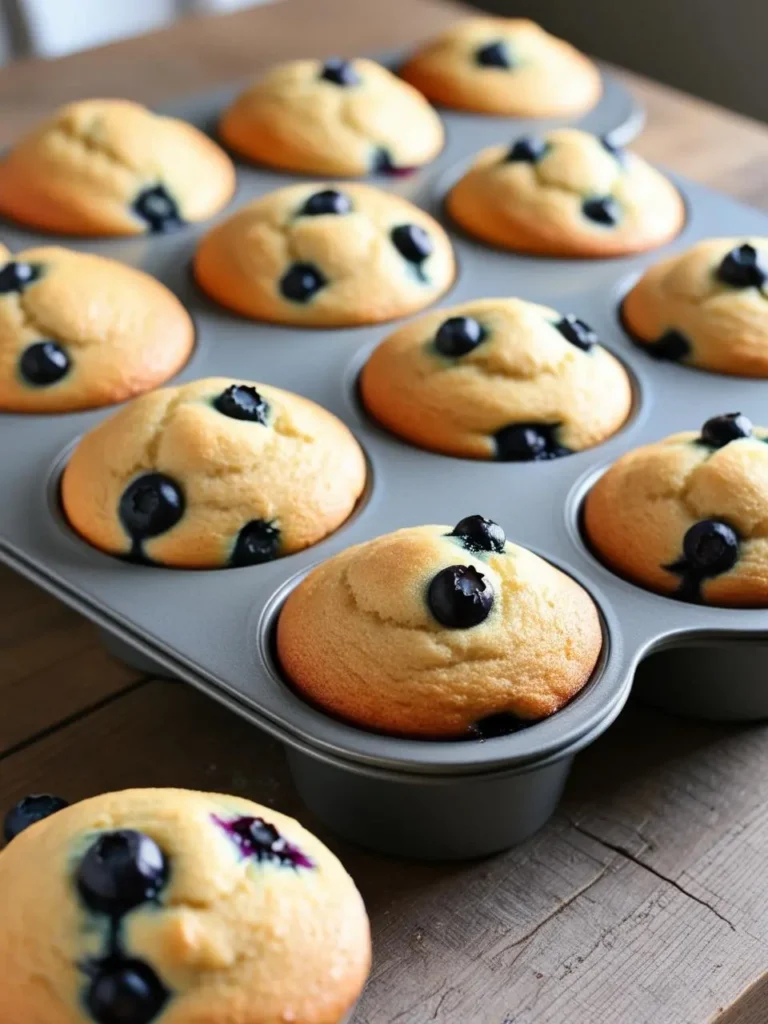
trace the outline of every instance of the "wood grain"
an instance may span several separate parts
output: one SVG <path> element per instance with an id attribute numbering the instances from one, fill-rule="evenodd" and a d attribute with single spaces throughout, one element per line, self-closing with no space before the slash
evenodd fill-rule
<path id="1" fill-rule="evenodd" d="M 298 816 L 342 856 L 361 887 L 372 917 L 376 952 L 373 975 L 356 1015 L 355 1024 L 661 1024 L 766 1024 L 768 1017 L 768 895 L 763 882 L 768 830 L 767 727 L 720 727 L 684 722 L 631 706 L 612 730 L 579 759 L 562 808 L 547 828 L 519 849 L 489 860 L 459 865 L 402 864 L 352 849 L 325 833 L 300 805 L 278 745 L 186 687 L 142 679 L 103 655 L 92 627 L 4 569 L 0 572 L 0 807 L 33 790 L 56 789 L 73 800 L 106 789 L 137 785 L 177 785 L 239 792 Z M 351 54 L 414 43 L 448 24 L 461 8 L 436 0 L 391 0 L 376 4 L 350 0 L 284 0 L 273 5 L 215 19 L 190 19 L 163 32 L 62 60 L 26 62 L 0 72 L 0 145 L 66 99 L 102 94 L 125 95 L 150 103 L 249 75 L 274 60 L 294 55 Z M 649 124 L 636 147 L 644 156 L 755 204 L 768 207 L 768 129 L 639 77 L 621 73 L 648 109 Z"/>
<path id="2" fill-rule="evenodd" d="M 108 657 L 99 643 L 96 630 L 79 616 L 21 577 L 0 565 L 0 709 L 0 755 L 71 716 L 111 698 L 137 681 L 137 673 Z"/>

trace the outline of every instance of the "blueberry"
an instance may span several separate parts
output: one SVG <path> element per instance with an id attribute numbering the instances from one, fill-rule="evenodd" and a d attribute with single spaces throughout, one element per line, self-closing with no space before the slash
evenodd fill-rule
<path id="1" fill-rule="evenodd" d="M 52 341 L 42 341 L 31 344 L 22 352 L 19 363 L 19 371 L 24 380 L 33 386 L 44 387 L 57 383 L 69 372 L 71 365 L 68 354 L 63 347 Z"/>
<path id="2" fill-rule="evenodd" d="M 170 996 L 169 992 L 149 965 L 139 960 L 122 958 L 115 956 L 104 961 L 93 971 L 90 985 L 85 995 L 85 1003 L 90 1016 L 99 1024 L 149 1024 L 161 1015 Z"/>
<path id="3" fill-rule="evenodd" d="M 242 816 L 230 821 L 212 815 L 213 820 L 228 836 L 245 858 L 252 858 L 260 862 L 271 861 L 296 868 L 313 868 L 315 863 L 297 847 L 286 840 L 274 826 L 257 817 Z"/>
<path id="4" fill-rule="evenodd" d="M 625 160 L 625 152 L 622 147 L 613 142 L 609 135 L 602 135 L 598 137 L 600 143 L 604 149 L 620 163 L 623 164 Z"/>
<path id="5" fill-rule="evenodd" d="M 504 462 L 543 461 L 570 454 L 570 450 L 559 444 L 554 436 L 559 424 L 518 423 L 505 426 L 495 433 L 496 459 Z"/>
<path id="6" fill-rule="evenodd" d="M 429 607 L 436 620 L 448 628 L 471 628 L 482 622 L 488 617 L 494 602 L 494 592 L 490 583 L 481 572 L 471 566 L 453 565 L 442 570 L 430 581 L 427 597 Z"/>
<path id="7" fill-rule="evenodd" d="M 411 166 L 405 167 L 396 165 L 393 160 L 388 150 L 384 147 L 379 147 L 375 150 L 372 162 L 372 172 L 375 173 L 395 177 L 404 177 L 413 173 L 417 169 Z"/>
<path id="8" fill-rule="evenodd" d="M 480 66 L 510 69 L 514 66 L 506 45 L 503 41 L 499 40 L 485 45 L 477 49 L 475 53 L 475 60 Z"/>
<path id="9" fill-rule="evenodd" d="M 598 341 L 597 336 L 593 329 L 583 321 L 572 314 L 567 314 L 554 325 L 567 341 L 586 352 L 590 351 Z"/>
<path id="10" fill-rule="evenodd" d="M 352 208 L 352 204 L 348 197 L 341 192 L 331 189 L 326 189 L 315 193 L 308 198 L 299 212 L 299 216 L 342 215 L 349 213 Z"/>
<path id="11" fill-rule="evenodd" d="M 342 87 L 348 87 L 356 85 L 360 83 L 360 78 L 352 63 L 352 62 L 337 58 L 332 58 L 325 62 L 321 71 L 320 77 L 325 80 Z"/>
<path id="12" fill-rule="evenodd" d="M 10 842 L 24 830 L 35 823 L 48 817 L 68 806 L 68 802 L 60 797 L 48 794 L 35 794 L 24 797 L 7 812 L 3 822 L 3 834 L 6 842 Z"/>
<path id="13" fill-rule="evenodd" d="M 729 413 L 720 416 L 714 417 L 705 422 L 702 428 L 700 440 L 703 444 L 715 448 L 721 448 L 730 442 L 752 436 L 753 425 L 749 418 L 741 413 Z"/>
<path id="14" fill-rule="evenodd" d="M 39 267 L 20 261 L 10 261 L 0 268 L 0 294 L 16 292 L 22 292 L 25 287 L 35 282 L 40 276 L 41 271 Z"/>
<path id="15" fill-rule="evenodd" d="M 457 316 L 448 319 L 442 323 L 436 334 L 434 343 L 437 350 L 442 354 L 448 357 L 459 357 L 467 354 L 476 348 L 486 337 L 486 332 L 477 320 L 471 317 Z"/>
<path id="16" fill-rule="evenodd" d="M 171 231 L 184 225 L 176 203 L 162 184 L 154 187 L 148 188 L 139 193 L 132 206 L 133 211 L 146 222 L 148 232 L 153 233 L 163 233 Z"/>
<path id="17" fill-rule="evenodd" d="M 716 271 L 716 277 L 722 282 L 734 287 L 741 288 L 752 287 L 761 288 L 768 277 L 768 269 L 761 258 L 761 254 L 752 245 L 745 243 L 731 250 L 722 260 Z"/>
<path id="18" fill-rule="evenodd" d="M 472 551 L 494 552 L 499 553 L 503 552 L 506 541 L 506 537 L 502 528 L 494 522 L 479 515 L 473 515 L 464 518 L 456 526 L 452 532 L 451 536 L 459 537 L 467 548 Z"/>
<path id="19" fill-rule="evenodd" d="M 312 264 L 299 262 L 292 265 L 280 280 L 280 289 L 284 297 L 294 302 L 303 303 L 309 302 L 317 292 L 327 285 L 327 280 L 317 267 Z"/>
<path id="20" fill-rule="evenodd" d="M 679 331 L 671 328 L 663 334 L 654 342 L 648 343 L 645 347 L 649 355 L 659 360 L 674 362 L 679 362 L 687 358 L 691 352 L 691 345 L 686 336 Z"/>
<path id="21" fill-rule="evenodd" d="M 148 473 L 134 480 L 124 491 L 119 503 L 119 517 L 128 534 L 136 540 L 157 536 L 171 529 L 183 516 L 185 504 L 183 494 L 178 484 L 169 477 L 159 473 Z"/>
<path id="22" fill-rule="evenodd" d="M 244 421 L 255 422 L 265 426 L 269 412 L 269 407 L 266 401 L 254 387 L 240 384 L 228 387 L 214 400 L 213 405 L 220 413 L 231 418 Z"/>
<path id="23" fill-rule="evenodd" d="M 391 238 L 395 247 L 406 260 L 415 264 L 420 264 L 430 256 L 433 250 L 433 245 L 429 235 L 421 226 L 406 223 L 391 230 Z"/>
<path id="24" fill-rule="evenodd" d="M 685 563 L 691 571 L 702 577 L 714 576 L 727 571 L 736 564 L 739 554 L 739 538 L 735 530 L 728 524 L 717 520 L 709 519 L 698 522 L 686 532 L 683 542 L 683 551 Z"/>
<path id="25" fill-rule="evenodd" d="M 472 733 L 480 739 L 487 739 L 509 735 L 522 730 L 534 724 L 532 721 L 527 721 L 519 718 L 511 712 L 497 712 L 478 720 L 472 727 Z"/>
<path id="26" fill-rule="evenodd" d="M 614 198 L 610 196 L 603 196 L 583 200 L 582 211 L 585 217 L 595 222 L 609 226 L 615 226 L 620 218 L 620 207 Z"/>
<path id="27" fill-rule="evenodd" d="M 103 833 L 94 841 L 85 854 L 77 871 L 76 882 L 80 895 L 91 910 L 115 917 L 122 916 L 141 904 L 154 900 L 167 881 L 168 867 L 164 853 L 153 839 L 137 831 L 125 829 Z"/>
<path id="28" fill-rule="evenodd" d="M 549 147 L 548 143 L 542 140 L 532 136 L 523 136 L 514 142 L 504 158 L 505 162 L 524 162 L 535 163 L 543 157 L 547 151 Z"/>
<path id="29" fill-rule="evenodd" d="M 239 532 L 231 557 L 231 564 L 236 567 L 241 567 L 263 563 L 277 558 L 280 552 L 281 539 L 280 530 L 274 523 L 261 519 L 255 519 L 246 524 Z"/>

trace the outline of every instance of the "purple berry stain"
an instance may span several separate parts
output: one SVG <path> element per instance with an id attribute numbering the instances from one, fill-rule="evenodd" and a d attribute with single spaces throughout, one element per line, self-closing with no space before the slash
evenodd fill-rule
<path id="1" fill-rule="evenodd" d="M 251 858 L 261 862 L 270 861 L 295 868 L 315 868 L 315 863 L 297 847 L 287 841 L 272 825 L 257 817 L 241 816 L 228 821 L 213 814 L 211 819 L 223 830 L 238 849 L 243 858 Z"/>

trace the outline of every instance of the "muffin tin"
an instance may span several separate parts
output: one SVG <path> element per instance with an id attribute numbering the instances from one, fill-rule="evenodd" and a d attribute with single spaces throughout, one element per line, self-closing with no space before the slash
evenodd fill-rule
<path id="1" fill-rule="evenodd" d="M 418 857 L 464 857 L 487 853 L 518 842 L 544 823 L 556 805 L 573 756 L 609 726 L 628 696 L 636 668 L 646 653 L 669 645 L 700 643 L 739 653 L 739 670 L 757 675 L 768 648 L 763 642 L 768 613 L 696 607 L 649 593 L 615 576 L 591 555 L 579 532 L 579 508 L 590 483 L 622 452 L 677 430 L 696 426 L 715 413 L 741 408 L 760 422 L 759 396 L 766 393 L 766 382 L 727 378 L 655 362 L 631 344 L 618 323 L 618 303 L 639 272 L 662 255 L 710 235 L 768 234 L 768 218 L 696 184 L 675 179 L 688 204 L 688 224 L 673 245 L 634 258 L 596 261 L 534 259 L 498 252 L 469 240 L 448 225 L 460 264 L 457 280 L 441 307 L 480 297 L 514 295 L 582 316 L 625 364 L 635 383 L 635 406 L 628 424 L 605 445 L 548 463 L 518 464 L 466 461 L 414 449 L 374 425 L 358 403 L 356 384 L 361 365 L 392 325 L 339 330 L 285 328 L 241 320 L 207 300 L 191 281 L 190 262 L 198 238 L 208 225 L 191 226 L 172 236 L 64 243 L 124 260 L 156 276 L 180 296 L 196 320 L 198 346 L 178 381 L 218 374 L 261 381 L 302 393 L 342 418 L 361 442 L 369 460 L 369 485 L 358 509 L 339 531 L 309 550 L 264 565 L 230 570 L 184 571 L 125 564 L 90 547 L 72 532 L 61 514 L 58 493 L 61 471 L 77 438 L 111 410 L 53 416 L 1 415 L 6 484 L 0 493 L 0 558 L 99 624 L 110 650 L 141 668 L 186 680 L 285 742 L 297 785 L 309 807 L 341 835 L 387 852 Z M 407 525 L 454 522 L 475 511 L 501 522 L 510 539 L 533 549 L 582 582 L 600 607 L 606 641 L 600 665 L 584 691 L 557 715 L 513 735 L 481 741 L 432 742 L 401 739 L 366 732 L 331 718 L 303 702 L 283 681 L 272 651 L 274 621 L 284 597 L 313 564 L 352 544 Z M 448 144 L 436 163 L 408 178 L 378 179 L 375 183 L 404 195 L 442 219 L 442 196 L 481 147 L 559 123 L 488 118 L 443 111 Z M 604 99 L 580 125 L 628 142 L 643 120 L 628 92 L 606 74 Z M 248 199 L 297 178 L 239 164 L 237 197 L 224 216 Z M 227 88 L 165 109 L 207 129 L 235 90 Z M 714 675 L 700 710 L 740 717 L 739 692 Z M 41 236 L 4 224 L 0 237 L 13 251 L 41 243 Z M 746 717 L 768 716 L 768 688 L 747 687 Z M 680 705 L 694 711 L 706 687 L 695 678 L 678 687 Z M 702 657 L 695 672 L 723 664 Z"/>

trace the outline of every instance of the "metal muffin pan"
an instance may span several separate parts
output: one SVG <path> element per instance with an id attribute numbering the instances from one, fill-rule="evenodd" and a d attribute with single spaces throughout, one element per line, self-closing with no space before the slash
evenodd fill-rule
<path id="1" fill-rule="evenodd" d="M 111 413 L 111 409 L 52 416 L 2 414 L 0 420 L 6 484 L 0 493 L 0 557 L 97 623 L 114 651 L 142 667 L 188 681 L 286 743 L 295 780 L 308 805 L 333 828 L 350 838 L 386 852 L 425 857 L 471 857 L 509 846 L 537 829 L 554 809 L 574 754 L 608 727 L 627 698 L 638 663 L 647 652 L 682 641 L 714 643 L 719 650 L 762 651 L 768 613 L 696 607 L 655 595 L 621 580 L 595 560 L 579 534 L 579 509 L 588 483 L 622 452 L 736 407 L 760 419 L 759 396 L 766 393 L 766 382 L 727 378 L 655 362 L 629 342 L 618 321 L 618 300 L 639 271 L 662 255 L 713 234 L 768 234 L 768 217 L 695 184 L 677 181 L 687 201 L 689 218 L 681 237 L 663 249 L 629 259 L 592 261 L 535 259 L 499 252 L 474 242 L 447 225 L 456 248 L 460 273 L 440 307 L 480 297 L 515 295 L 574 313 L 594 326 L 604 344 L 622 359 L 635 380 L 636 406 L 626 427 L 599 448 L 543 464 L 509 464 L 462 460 L 421 451 L 394 438 L 371 421 L 357 401 L 357 375 L 367 355 L 393 325 L 337 330 L 288 328 L 245 321 L 206 299 L 191 281 L 190 261 L 199 237 L 211 224 L 192 226 L 170 236 L 60 242 L 119 259 L 152 273 L 178 294 L 196 320 L 198 345 L 176 382 L 217 374 L 261 381 L 302 393 L 339 416 L 356 435 L 369 457 L 370 483 L 359 508 L 341 529 L 311 549 L 262 566 L 228 570 L 184 571 L 127 564 L 94 549 L 73 533 L 61 514 L 57 495 L 61 470 L 78 436 Z M 514 735 L 481 741 L 430 742 L 381 736 L 335 720 L 302 701 L 284 682 L 272 655 L 272 630 L 282 599 L 311 566 L 348 546 L 403 526 L 430 523 L 452 524 L 474 511 L 498 520 L 511 540 L 531 547 L 582 582 L 601 608 L 606 643 L 601 663 L 587 687 L 560 713 Z M 447 147 L 430 167 L 407 178 L 376 178 L 376 184 L 406 196 L 441 218 L 444 191 L 477 149 L 555 124 L 442 112 L 447 130 Z M 607 75 L 602 103 L 580 124 L 624 142 L 639 128 L 643 117 L 627 92 Z M 238 196 L 219 219 L 258 194 L 300 179 L 238 164 Z M 231 87 L 165 109 L 206 128 L 235 92 Z M 56 240 L 4 224 L 0 237 L 13 251 Z M 748 715 L 768 715 L 768 691 Z"/>

